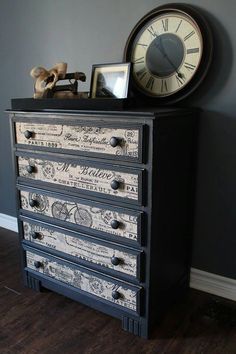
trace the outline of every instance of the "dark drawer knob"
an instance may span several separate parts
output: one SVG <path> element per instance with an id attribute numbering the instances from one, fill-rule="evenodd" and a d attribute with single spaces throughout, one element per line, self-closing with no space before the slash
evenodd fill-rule
<path id="1" fill-rule="evenodd" d="M 40 268 L 44 265 L 39 261 L 35 261 L 34 264 L 35 268 L 39 269 Z"/>
<path id="2" fill-rule="evenodd" d="M 32 238 L 35 239 L 40 239 L 40 234 L 37 232 L 33 232 L 31 235 Z"/>
<path id="3" fill-rule="evenodd" d="M 29 204 L 31 207 L 35 207 L 39 205 L 38 201 L 34 199 L 31 199 L 29 202 Z"/>
<path id="4" fill-rule="evenodd" d="M 111 263 L 115 266 L 119 265 L 121 261 L 118 257 L 112 256 L 111 261 Z"/>
<path id="5" fill-rule="evenodd" d="M 122 296 L 121 295 L 118 291 L 114 290 L 113 292 L 112 290 L 112 295 L 113 299 L 117 300 L 118 299 Z"/>
<path id="6" fill-rule="evenodd" d="M 112 186 L 110 187 L 114 190 L 115 190 L 119 189 L 121 184 L 120 183 L 119 181 L 115 180 L 113 180 L 110 185 Z"/>
<path id="7" fill-rule="evenodd" d="M 118 229 L 120 226 L 120 222 L 117 220 L 113 219 L 110 224 L 113 229 Z"/>
<path id="8" fill-rule="evenodd" d="M 24 135 L 26 139 L 31 139 L 29 138 L 33 137 L 33 132 L 32 132 L 28 130 L 27 129 L 24 133 Z"/>
<path id="9" fill-rule="evenodd" d="M 35 172 L 35 167 L 31 165 L 28 165 L 26 168 L 26 169 L 29 174 L 33 174 L 31 173 Z"/>
<path id="10" fill-rule="evenodd" d="M 115 137 L 111 137 L 110 142 L 110 146 L 115 147 L 119 145 L 120 145 L 120 139 Z"/>

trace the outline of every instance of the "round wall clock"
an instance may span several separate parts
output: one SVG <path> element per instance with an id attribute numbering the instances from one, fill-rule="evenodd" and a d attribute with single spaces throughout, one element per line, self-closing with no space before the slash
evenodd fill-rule
<path id="1" fill-rule="evenodd" d="M 143 96 L 155 98 L 155 101 L 163 104 L 176 102 L 186 97 L 196 89 L 205 77 L 211 63 L 213 43 L 211 31 L 203 16 L 191 6 L 182 4 L 169 4 L 154 9 L 141 19 L 134 28 L 127 41 L 124 53 L 124 61 L 129 61 L 132 63 L 131 84 L 131 88 L 133 96 Z"/>

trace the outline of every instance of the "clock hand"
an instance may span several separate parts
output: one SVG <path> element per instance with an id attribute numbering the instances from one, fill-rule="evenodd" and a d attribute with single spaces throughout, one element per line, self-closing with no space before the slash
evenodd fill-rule
<path id="1" fill-rule="evenodd" d="M 162 39 L 160 37 L 160 42 L 155 46 L 159 49 L 163 56 L 169 63 L 171 65 L 178 76 L 178 77 L 182 78 L 185 76 L 177 70 L 179 69 L 177 68 L 176 67 L 166 53 L 162 43 Z"/>

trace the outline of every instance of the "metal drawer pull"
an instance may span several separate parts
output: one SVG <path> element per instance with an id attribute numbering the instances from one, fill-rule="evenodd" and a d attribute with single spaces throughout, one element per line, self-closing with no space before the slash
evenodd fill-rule
<path id="1" fill-rule="evenodd" d="M 120 139 L 116 137 L 111 137 L 110 142 L 110 146 L 114 147 L 118 147 L 116 146 L 120 145 L 121 139 Z"/>
<path id="2" fill-rule="evenodd" d="M 25 138 L 28 139 L 32 138 L 33 136 L 33 132 L 28 130 L 27 129 L 24 133 Z"/>
<path id="3" fill-rule="evenodd" d="M 26 167 L 27 172 L 30 174 L 34 173 L 36 171 L 35 166 L 29 165 Z"/>
<path id="4" fill-rule="evenodd" d="M 43 263 L 39 261 L 35 261 L 34 264 L 35 268 L 39 269 L 39 268 L 43 267 Z"/>
<path id="5" fill-rule="evenodd" d="M 114 290 L 113 292 L 112 290 L 112 295 L 113 299 L 118 300 L 121 296 L 121 295 L 118 291 Z"/>
<path id="6" fill-rule="evenodd" d="M 39 202 L 37 200 L 33 199 L 32 198 L 29 202 L 29 204 L 32 208 L 33 207 L 39 206 Z"/>
<path id="7" fill-rule="evenodd" d="M 121 184 L 119 181 L 115 180 L 113 180 L 110 185 L 113 190 L 116 190 L 120 188 Z"/>
<path id="8" fill-rule="evenodd" d="M 119 257 L 112 256 L 111 261 L 111 263 L 115 266 L 119 265 L 121 263 L 121 259 L 117 258 Z"/>
<path id="9" fill-rule="evenodd" d="M 41 239 L 42 237 L 42 235 L 41 234 L 37 232 L 33 232 L 31 235 L 32 238 L 35 239 Z"/>
<path id="10" fill-rule="evenodd" d="M 110 223 L 111 227 L 114 229 L 118 229 L 120 227 L 121 223 L 117 220 L 113 219 Z"/>

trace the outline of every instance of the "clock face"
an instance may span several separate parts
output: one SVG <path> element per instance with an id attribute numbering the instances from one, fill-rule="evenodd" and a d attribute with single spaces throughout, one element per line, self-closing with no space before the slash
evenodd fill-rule
<path id="1" fill-rule="evenodd" d="M 163 101 L 168 100 L 168 97 L 179 97 L 188 95 L 193 89 L 193 85 L 198 86 L 200 80 L 204 77 L 209 66 L 211 54 L 211 40 L 209 40 L 209 52 L 206 51 L 205 40 L 202 25 L 202 21 L 197 22 L 194 17 L 187 12 L 182 10 L 182 5 L 178 5 L 175 9 L 165 8 L 156 9 L 152 12 L 144 17 L 135 27 L 128 40 L 125 51 L 125 59 L 132 62 L 132 78 L 138 91 L 143 93 L 148 96 L 159 98 Z"/>

